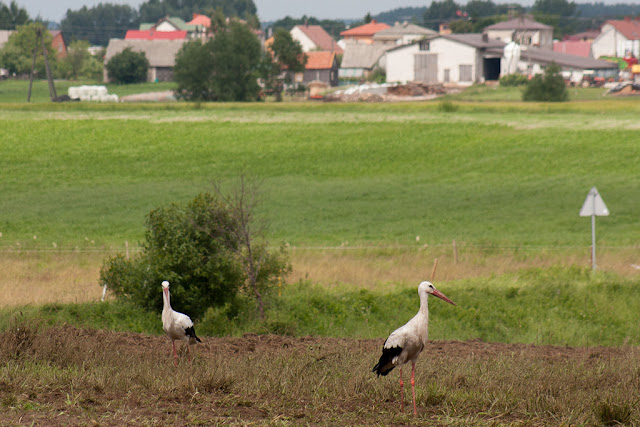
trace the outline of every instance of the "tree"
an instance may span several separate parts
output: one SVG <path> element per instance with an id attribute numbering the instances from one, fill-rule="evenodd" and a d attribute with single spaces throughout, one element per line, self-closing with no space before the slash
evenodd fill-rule
<path id="1" fill-rule="evenodd" d="M 576 11 L 576 3 L 565 0 L 536 0 L 531 10 L 536 20 L 554 27 L 554 37 L 560 38 L 566 34 L 574 33 L 576 26 L 576 21 L 572 18 Z"/>
<path id="2" fill-rule="evenodd" d="M 121 52 L 113 56 L 106 65 L 109 79 L 113 82 L 120 84 L 127 84 L 145 82 L 147 78 L 147 72 L 149 68 L 149 62 L 143 52 L 135 52 L 129 46 Z"/>
<path id="3" fill-rule="evenodd" d="M 101 3 L 96 6 L 89 8 L 84 5 L 81 9 L 74 11 L 68 9 L 65 16 L 61 22 L 61 30 L 66 40 L 86 40 L 92 45 L 107 46 L 110 38 L 124 38 L 127 30 L 131 28 L 135 28 L 139 26 L 139 21 L 138 14 L 136 10 L 127 5 L 120 5 L 105 3 Z"/>
<path id="4" fill-rule="evenodd" d="M 256 209 L 261 201 L 260 185 L 242 178 L 239 185 L 227 194 L 215 183 L 213 193 L 202 193 L 185 205 L 174 204 L 151 211 L 146 220 L 145 240 L 142 252 L 136 257 L 129 259 L 120 254 L 108 259 L 103 265 L 100 272 L 100 284 L 105 285 L 120 299 L 125 299 L 147 310 L 157 310 L 161 309 L 160 284 L 164 279 L 171 283 L 172 299 L 180 301 L 180 307 L 196 318 L 201 316 L 211 307 L 236 306 L 238 292 L 243 292 L 255 299 L 260 317 L 264 319 L 264 297 L 266 292 L 291 271 L 285 246 L 271 250 L 265 237 L 266 223 L 256 218 Z M 238 310 L 224 310 L 231 313 Z"/>
<path id="5" fill-rule="evenodd" d="M 216 101 L 216 95 L 213 91 L 213 77 L 214 61 L 212 51 L 212 47 L 213 39 L 209 39 L 206 43 L 196 40 L 185 43 L 177 54 L 175 60 L 174 72 L 173 77 L 178 87 L 176 92 L 180 98 L 192 101 Z"/>
<path id="6" fill-rule="evenodd" d="M 38 28 L 41 31 L 49 62 L 51 69 L 55 69 L 56 63 L 56 53 L 51 44 L 53 39 L 50 32 L 43 29 L 42 24 L 32 22 L 24 25 L 18 26 L 16 32 L 12 34 L 0 53 L 0 61 L 11 73 L 22 74 L 27 74 L 31 73 L 34 51 L 35 48 L 36 56 L 35 71 L 38 76 L 45 76 L 45 64 L 41 41 L 36 44 Z"/>
<path id="7" fill-rule="evenodd" d="M 257 9 L 253 0 L 148 0 L 140 5 L 139 11 L 141 22 L 157 22 L 158 20 L 167 16 L 174 17 L 179 17 L 186 21 L 190 21 L 194 13 L 207 14 L 216 9 L 221 9 L 225 16 L 243 18 L 247 20 L 250 17 L 256 15 Z"/>
<path id="8" fill-rule="evenodd" d="M 546 69 L 543 75 L 535 75 L 528 83 L 523 93 L 522 99 L 525 101 L 560 102 L 568 100 L 568 92 L 563 78 L 560 73 L 561 69 L 559 65 L 552 63 Z"/>
<path id="9" fill-rule="evenodd" d="M 273 42 L 263 57 L 260 74 L 265 86 L 265 89 L 275 94 L 277 101 L 282 101 L 281 93 L 285 84 L 280 77 L 283 70 L 294 72 L 304 71 L 307 59 L 303 51 L 301 44 L 291 36 L 290 32 L 282 28 L 277 28 L 273 37 Z"/>
<path id="10" fill-rule="evenodd" d="M 320 26 L 335 39 L 340 38 L 340 32 L 344 31 L 346 28 L 344 21 L 336 20 L 320 20 L 314 17 L 309 17 L 304 15 L 300 18 L 293 18 L 289 16 L 274 22 L 272 26 L 273 29 L 283 28 L 289 31 L 296 25 L 318 25 Z"/>
<path id="11" fill-rule="evenodd" d="M 242 267 L 236 255 L 238 247 L 231 238 L 220 234 L 221 229 L 233 230 L 237 225 L 225 206 L 209 193 L 202 193 L 185 206 L 174 204 L 151 211 L 146 218 L 146 233 L 142 252 L 136 257 L 129 259 L 120 254 L 108 259 L 101 268 L 100 283 L 104 285 L 120 299 L 128 300 L 138 306 L 148 310 L 158 310 L 163 306 L 159 286 L 164 279 L 171 283 L 172 299 L 180 302 L 180 307 L 196 318 L 200 317 L 210 307 L 216 307 L 233 302 L 243 280 Z"/>
<path id="12" fill-rule="evenodd" d="M 92 60 L 97 60 L 89 53 L 89 42 L 85 40 L 77 40 L 72 42 L 67 49 L 67 55 L 58 64 L 59 73 L 58 74 L 65 78 L 73 80 L 77 80 L 81 77 L 90 77 L 82 74 L 88 70 L 87 63 Z"/>
<path id="13" fill-rule="evenodd" d="M 205 43 L 195 41 L 187 43 L 183 46 L 176 57 L 176 63 L 174 69 L 174 79 L 178 86 L 177 93 L 181 98 L 194 101 L 248 101 L 257 99 L 260 91 L 257 81 L 260 69 L 261 53 L 260 43 L 254 33 L 246 25 L 233 20 L 226 30 L 217 32 L 214 38 L 210 39 Z"/>
<path id="14" fill-rule="evenodd" d="M 28 13 L 25 9 L 19 7 L 15 0 L 12 0 L 8 7 L 7 5 L 0 1 L 0 29 L 10 30 L 14 30 L 19 26 L 26 24 L 30 20 Z"/>
<path id="15" fill-rule="evenodd" d="M 364 24 L 366 24 L 371 23 L 372 19 L 371 13 L 369 12 L 367 12 L 363 20 Z"/>
<path id="16" fill-rule="evenodd" d="M 227 237 L 233 245 L 238 247 L 237 253 L 241 261 L 245 275 L 245 289 L 255 298 L 261 319 L 265 320 L 263 293 L 275 285 L 277 280 L 283 277 L 291 271 L 287 253 L 283 244 L 277 251 L 269 251 L 266 236 L 267 223 L 256 217 L 256 209 L 262 202 L 261 186 L 259 182 L 249 179 L 242 175 L 238 184 L 228 194 L 224 193 L 220 184 L 214 183 L 215 193 L 222 202 L 233 221 L 220 224 L 217 233 Z"/>
<path id="17" fill-rule="evenodd" d="M 457 17 L 457 12 L 462 8 L 453 0 L 442 0 L 441 2 L 433 1 L 424 14 L 424 21 L 426 26 L 432 28 L 436 29 L 442 21 L 446 21 Z"/>

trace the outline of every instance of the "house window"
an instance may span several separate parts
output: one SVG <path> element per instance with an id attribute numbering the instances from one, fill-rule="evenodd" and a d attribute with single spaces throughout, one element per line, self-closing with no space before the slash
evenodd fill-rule
<path id="1" fill-rule="evenodd" d="M 428 40 L 423 40 L 419 42 L 419 50 L 423 51 L 427 51 L 430 50 L 430 45 Z"/>
<path id="2" fill-rule="evenodd" d="M 300 72 L 296 72 L 298 73 L 295 73 L 295 82 L 299 83 L 303 82 L 304 78 L 304 73 Z"/>
<path id="3" fill-rule="evenodd" d="M 465 82 L 472 81 L 472 65 L 462 65 L 462 63 L 459 67 L 459 81 Z"/>

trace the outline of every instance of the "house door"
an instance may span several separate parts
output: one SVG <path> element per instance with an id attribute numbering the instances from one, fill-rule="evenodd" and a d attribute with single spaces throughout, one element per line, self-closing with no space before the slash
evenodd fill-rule
<path id="1" fill-rule="evenodd" d="M 433 53 L 421 53 L 423 52 L 414 54 L 414 80 L 420 82 L 429 84 L 430 83 L 437 83 L 437 54 Z"/>
<path id="2" fill-rule="evenodd" d="M 483 58 L 484 77 L 485 81 L 492 81 L 499 80 L 500 74 L 501 62 L 501 58 Z"/>

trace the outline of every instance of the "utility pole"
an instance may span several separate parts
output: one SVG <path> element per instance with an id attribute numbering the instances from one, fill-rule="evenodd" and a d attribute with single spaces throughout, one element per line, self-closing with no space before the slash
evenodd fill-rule
<path id="1" fill-rule="evenodd" d="M 43 28 L 40 26 L 36 28 L 36 36 L 32 66 L 30 77 L 28 96 L 27 102 L 30 102 L 34 72 L 35 70 L 35 64 L 38 46 L 39 42 L 42 47 L 49 89 L 50 97 L 51 101 L 54 101 L 57 96 L 49 64 L 47 51 L 45 46 L 43 32 Z"/>

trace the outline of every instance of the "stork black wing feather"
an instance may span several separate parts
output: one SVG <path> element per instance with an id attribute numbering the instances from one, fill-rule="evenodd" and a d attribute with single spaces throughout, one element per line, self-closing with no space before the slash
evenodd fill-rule
<path id="1" fill-rule="evenodd" d="M 185 334 L 190 338 L 190 342 L 192 340 L 194 340 L 198 342 L 202 342 L 201 339 L 196 336 L 195 331 L 193 326 L 192 326 L 185 329 Z"/>
<path id="2" fill-rule="evenodd" d="M 404 350 L 400 347 L 393 347 L 391 348 L 383 348 L 383 352 L 378 362 L 371 371 L 374 372 L 379 376 L 381 375 L 386 376 L 395 366 L 392 362 L 393 358 L 397 356 Z"/>

